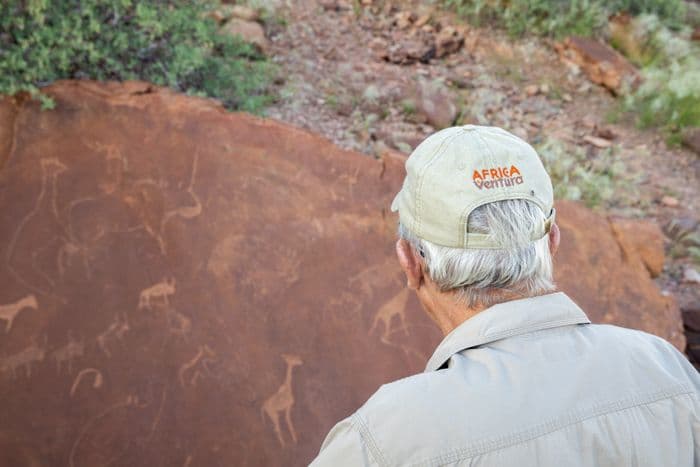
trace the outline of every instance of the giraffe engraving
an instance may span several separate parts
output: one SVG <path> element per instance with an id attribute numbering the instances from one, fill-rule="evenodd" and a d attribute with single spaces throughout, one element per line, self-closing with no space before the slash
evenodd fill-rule
<path id="1" fill-rule="evenodd" d="M 398 317 L 401 324 L 401 328 L 408 336 L 408 330 L 405 319 L 405 309 L 410 293 L 409 289 L 404 288 L 380 307 L 375 315 L 370 333 L 377 329 L 380 323 L 383 325 L 383 331 L 380 338 L 381 342 L 387 344 L 391 343 L 389 338 L 392 332 L 391 325 L 394 317 Z"/>
<path id="2" fill-rule="evenodd" d="M 21 311 L 27 308 L 38 309 L 38 304 L 36 298 L 33 294 L 30 294 L 13 303 L 4 305 L 0 305 L 0 319 L 6 321 L 6 333 L 11 330 L 14 320 Z"/>
<path id="3" fill-rule="evenodd" d="M 295 445 L 297 442 L 297 436 L 291 418 L 291 410 L 295 402 L 292 389 L 292 374 L 294 367 L 304 364 L 302 360 L 298 355 L 283 354 L 282 357 L 285 361 L 287 366 L 285 380 L 276 392 L 263 403 L 261 410 L 263 414 L 268 416 L 272 422 L 276 434 L 281 445 L 284 447 L 285 443 L 280 423 L 280 414 L 284 413 L 287 428 Z"/>
<path id="4" fill-rule="evenodd" d="M 175 278 L 165 278 L 165 279 L 145 289 L 140 292 L 138 308 L 141 309 L 145 308 L 152 309 L 154 298 L 156 302 L 160 302 L 166 306 L 169 306 L 169 296 L 174 294 L 176 290 L 176 283 Z"/>

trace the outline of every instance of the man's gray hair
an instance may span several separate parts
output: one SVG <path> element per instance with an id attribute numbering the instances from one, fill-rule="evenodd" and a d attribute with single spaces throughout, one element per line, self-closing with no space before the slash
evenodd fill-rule
<path id="1" fill-rule="evenodd" d="M 548 235 L 536 241 L 531 240 L 533 233 L 540 231 L 546 216 L 536 204 L 527 200 L 516 199 L 489 203 L 476 208 L 468 218 L 468 232 L 487 234 L 503 249 L 463 249 L 440 246 L 418 237 L 399 223 L 399 236 L 408 241 L 413 248 L 423 256 L 425 271 L 442 291 L 456 290 L 466 305 L 472 308 L 478 306 L 488 307 L 503 300 L 504 295 L 515 294 L 531 296 L 553 291 L 552 264 Z"/>

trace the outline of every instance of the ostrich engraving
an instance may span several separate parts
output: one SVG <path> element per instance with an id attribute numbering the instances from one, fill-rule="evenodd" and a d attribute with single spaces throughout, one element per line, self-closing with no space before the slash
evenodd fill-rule
<path id="1" fill-rule="evenodd" d="M 304 364 L 300 357 L 295 355 L 283 354 L 282 357 L 285 361 L 287 365 L 285 380 L 276 392 L 265 401 L 262 406 L 262 412 L 268 416 L 272 422 L 279 441 L 282 446 L 286 446 L 282 433 L 280 422 L 280 414 L 284 412 L 287 428 L 295 445 L 297 441 L 297 436 L 291 418 L 291 410 L 295 401 L 292 389 L 292 372 L 294 367 Z"/>

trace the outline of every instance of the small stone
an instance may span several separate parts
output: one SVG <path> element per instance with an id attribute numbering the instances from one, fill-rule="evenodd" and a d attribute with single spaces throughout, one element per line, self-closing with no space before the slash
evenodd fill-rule
<path id="1" fill-rule="evenodd" d="M 689 283 L 700 284 L 700 273 L 695 269 L 691 267 L 685 267 L 683 274 L 683 282 Z"/>
<path id="2" fill-rule="evenodd" d="M 562 95 L 562 99 L 566 102 L 571 102 L 573 99 L 571 95 L 567 93 L 565 93 Z"/>
<path id="3" fill-rule="evenodd" d="M 525 93 L 530 97 L 535 95 L 539 93 L 540 89 L 538 85 L 534 84 L 532 84 L 525 87 Z"/>
<path id="4" fill-rule="evenodd" d="M 403 11 L 398 13 L 397 13 L 394 20 L 395 24 L 398 29 L 405 29 L 412 25 L 416 19 L 416 15 L 412 12 L 408 11 Z"/>
<path id="5" fill-rule="evenodd" d="M 414 26 L 414 27 L 419 28 L 420 28 L 425 25 L 429 22 L 431 18 L 431 14 L 427 14 L 420 17 L 415 21 Z"/>
<path id="6" fill-rule="evenodd" d="M 612 128 L 608 126 L 604 126 L 596 129 L 596 136 L 609 140 L 611 140 L 616 139 L 618 135 Z"/>
<path id="7" fill-rule="evenodd" d="M 222 6 L 210 12 L 209 12 L 208 16 L 213 19 L 219 24 L 223 23 L 227 20 L 232 16 L 232 5 L 222 5 Z"/>
<path id="8" fill-rule="evenodd" d="M 258 11 L 252 8 L 241 5 L 234 5 L 231 9 L 231 16 L 244 20 L 249 21 L 257 21 L 260 16 Z"/>
<path id="9" fill-rule="evenodd" d="M 594 146 L 602 149 L 612 147 L 612 142 L 606 139 L 590 135 L 585 135 L 582 140 Z"/>
<path id="10" fill-rule="evenodd" d="M 464 45 L 464 35 L 454 27 L 450 26 L 446 26 L 439 31 L 435 38 L 436 57 L 440 58 L 456 52 Z"/>
<path id="11" fill-rule="evenodd" d="M 425 116 L 428 123 L 437 129 L 441 129 L 449 126 L 453 123 L 457 116 L 457 108 L 453 99 L 445 85 L 438 81 L 430 83 L 422 83 L 419 90 L 419 98 L 417 104 L 417 110 Z"/>
<path id="12" fill-rule="evenodd" d="M 596 127 L 597 123 L 595 118 L 589 115 L 587 115 L 582 118 L 581 123 L 584 126 L 591 129 Z"/>
<path id="13" fill-rule="evenodd" d="M 678 199 L 674 197 L 666 195 L 661 198 L 661 203 L 666 206 L 671 207 L 678 207 L 680 203 Z"/>
<path id="14" fill-rule="evenodd" d="M 671 219 L 666 225 L 664 230 L 668 234 L 670 238 L 677 241 L 682 239 L 692 232 L 698 227 L 699 223 L 698 219 L 686 216 Z"/>
<path id="15" fill-rule="evenodd" d="M 682 141 L 683 145 L 687 147 L 700 156 L 700 128 L 692 128 L 683 132 L 682 137 Z"/>
<path id="16" fill-rule="evenodd" d="M 547 84 L 543 84 L 541 85 L 540 85 L 539 89 L 541 93 L 546 95 L 547 94 L 550 92 L 550 86 Z"/>

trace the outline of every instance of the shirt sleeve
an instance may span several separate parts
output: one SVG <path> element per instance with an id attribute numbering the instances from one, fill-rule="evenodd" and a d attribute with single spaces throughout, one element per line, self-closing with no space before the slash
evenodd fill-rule
<path id="1" fill-rule="evenodd" d="M 309 466 L 314 467 L 330 466 L 332 467 L 357 466 L 375 466 L 379 465 L 374 459 L 368 449 L 359 430 L 355 426 L 351 416 L 335 425 L 325 438 L 318 455 Z"/>

